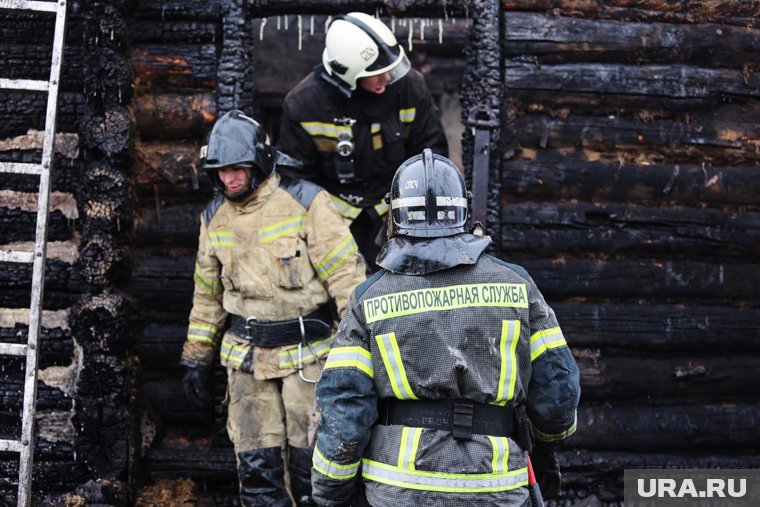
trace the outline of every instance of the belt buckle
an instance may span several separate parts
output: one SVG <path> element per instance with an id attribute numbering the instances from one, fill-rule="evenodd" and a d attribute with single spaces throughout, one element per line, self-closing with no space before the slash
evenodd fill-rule
<path id="1" fill-rule="evenodd" d="M 253 325 L 257 324 L 258 318 L 254 316 L 250 316 L 246 318 L 246 323 L 244 327 L 248 338 L 251 339 L 253 338 L 252 333 Z"/>
<path id="2" fill-rule="evenodd" d="M 470 400 L 462 399 L 454 401 L 453 408 L 453 417 L 452 428 L 454 440 L 472 440 L 472 435 L 473 419 L 474 403 Z"/>

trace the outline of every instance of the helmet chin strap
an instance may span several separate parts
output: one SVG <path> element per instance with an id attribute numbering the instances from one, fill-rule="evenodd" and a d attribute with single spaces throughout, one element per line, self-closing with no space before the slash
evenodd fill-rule
<path id="1" fill-rule="evenodd" d="M 222 188 L 222 192 L 225 198 L 233 202 L 242 202 L 253 193 L 255 189 L 263 183 L 267 179 L 258 168 L 252 167 L 250 170 L 251 175 L 249 184 L 247 187 L 235 192 L 228 192 L 222 183 L 221 185 L 221 179 L 219 182 Z"/>

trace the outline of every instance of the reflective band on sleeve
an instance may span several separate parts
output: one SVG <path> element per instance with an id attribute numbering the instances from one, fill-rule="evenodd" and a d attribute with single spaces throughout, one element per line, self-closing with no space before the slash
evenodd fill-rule
<path id="1" fill-rule="evenodd" d="M 367 323 L 425 312 L 449 310 L 472 307 L 495 307 L 528 308 L 526 284 L 495 283 L 448 286 L 437 288 L 422 289 L 388 294 L 364 300 L 363 307 Z"/>
<path id="2" fill-rule="evenodd" d="M 422 428 L 403 427 L 402 432 L 398 460 L 398 467 L 403 469 L 414 470 L 415 466 L 416 455 L 418 450 L 420 438 L 422 434 Z"/>
<path id="3" fill-rule="evenodd" d="M 231 248 L 235 246 L 235 242 L 234 233 L 231 231 L 218 231 L 216 232 L 209 232 L 208 234 L 211 245 L 215 247 L 226 248 Z"/>
<path id="4" fill-rule="evenodd" d="M 225 339 L 222 342 L 220 353 L 221 358 L 236 366 L 240 366 L 245 358 L 250 348 L 250 345 L 246 346 L 238 345 Z"/>
<path id="5" fill-rule="evenodd" d="M 320 262 L 313 266 L 319 277 L 323 280 L 327 279 L 333 273 L 348 259 L 350 255 L 357 251 L 358 247 L 351 233 L 339 244 Z"/>
<path id="6" fill-rule="evenodd" d="M 203 342 L 211 344 L 215 346 L 217 345 L 217 329 L 215 326 L 203 324 L 190 324 L 188 327 L 187 339 L 190 341 Z"/>
<path id="7" fill-rule="evenodd" d="M 479 474 L 459 474 L 402 469 L 397 467 L 364 458 L 362 462 L 362 476 L 366 479 L 382 483 L 410 489 L 457 493 L 482 493 L 511 490 L 527 485 L 528 481 L 527 468 L 499 473 Z"/>
<path id="8" fill-rule="evenodd" d="M 336 347 L 330 350 L 328 357 L 323 370 L 342 368 L 355 368 L 363 372 L 371 378 L 374 378 L 374 373 L 371 355 L 369 351 L 361 347 L 355 346 L 349 346 L 347 347 Z"/>
<path id="9" fill-rule="evenodd" d="M 392 199 L 391 202 L 391 208 L 394 209 L 410 207 L 423 207 L 426 205 L 425 198 L 426 197 L 420 196 L 416 197 L 411 197 Z"/>
<path id="10" fill-rule="evenodd" d="M 344 465 L 335 463 L 327 459 L 320 451 L 318 447 L 315 448 L 312 459 L 313 468 L 321 474 L 336 480 L 347 480 L 355 477 L 358 471 L 360 463 L 359 461 L 353 464 Z"/>
<path id="11" fill-rule="evenodd" d="M 322 340 L 312 342 L 309 344 L 302 346 L 302 359 L 303 364 L 309 364 L 315 361 L 316 359 L 321 358 L 328 354 L 334 335 Z M 292 348 L 287 350 L 283 351 L 278 354 L 279 361 L 278 363 L 280 368 L 289 368 L 298 366 L 298 348 Z"/>
<path id="12" fill-rule="evenodd" d="M 304 230 L 305 220 L 305 216 L 298 216 L 261 228 L 258 235 L 259 243 L 264 244 L 269 243 L 283 236 L 300 232 Z"/>
<path id="13" fill-rule="evenodd" d="M 331 195 L 332 198 L 340 214 L 344 217 L 353 220 L 361 213 L 362 209 L 358 207 L 353 206 L 337 196 Z"/>
<path id="14" fill-rule="evenodd" d="M 381 130 L 381 124 L 379 123 L 372 123 L 370 129 L 372 134 L 378 134 Z"/>
<path id="15" fill-rule="evenodd" d="M 194 279 L 197 287 L 198 287 L 203 291 L 209 294 L 214 295 L 220 295 L 223 291 L 223 287 L 220 280 L 215 280 L 211 281 L 204 277 L 201 270 L 200 266 L 197 262 L 195 266 Z"/>
<path id="16" fill-rule="evenodd" d="M 377 335 L 375 336 L 382 359 L 386 370 L 388 374 L 392 389 L 395 395 L 399 399 L 419 399 L 414 393 L 408 381 L 395 334 L 392 332 L 387 334 Z"/>
<path id="17" fill-rule="evenodd" d="M 300 124 L 309 135 L 314 136 L 318 136 L 336 139 L 342 134 L 352 137 L 352 129 L 348 126 L 319 122 L 300 122 Z"/>
<path id="18" fill-rule="evenodd" d="M 416 114 L 416 108 L 407 108 L 399 110 L 399 118 L 402 123 L 411 123 L 414 121 Z"/>
<path id="19" fill-rule="evenodd" d="M 539 331 L 533 334 L 530 339 L 531 357 L 531 361 L 533 361 L 547 350 L 550 349 L 566 346 L 567 344 L 560 327 L 555 327 Z"/>
<path id="20" fill-rule="evenodd" d="M 507 437 L 500 437 L 488 435 L 486 436 L 491 442 L 493 450 L 492 465 L 492 473 L 497 474 L 503 473 L 508 471 L 509 447 L 509 441 Z"/>
<path id="21" fill-rule="evenodd" d="M 436 196 L 436 202 L 437 206 L 463 207 L 467 208 L 468 206 L 467 198 L 462 197 L 440 196 Z"/>
<path id="22" fill-rule="evenodd" d="M 568 429 L 563 432 L 556 434 L 549 434 L 539 431 L 536 427 L 532 425 L 533 432 L 535 437 L 540 440 L 546 442 L 552 442 L 567 439 L 576 432 L 577 426 L 577 412 L 576 412 L 573 423 Z"/>
<path id="23" fill-rule="evenodd" d="M 501 364 L 499 383 L 497 395 L 495 401 L 496 404 L 504 405 L 513 398 L 516 382 L 517 375 L 516 352 L 516 347 L 519 342 L 520 328 L 520 320 L 506 320 L 502 322 L 502 329 L 499 348 Z"/>
<path id="24" fill-rule="evenodd" d="M 388 204 L 383 199 L 382 201 L 374 206 L 374 208 L 378 216 L 382 216 L 386 214 L 389 208 Z"/>

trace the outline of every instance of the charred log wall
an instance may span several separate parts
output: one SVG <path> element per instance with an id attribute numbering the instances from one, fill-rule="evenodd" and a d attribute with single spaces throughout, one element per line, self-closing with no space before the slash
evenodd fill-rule
<path id="1" fill-rule="evenodd" d="M 501 256 L 526 266 L 556 312 L 581 369 L 582 398 L 577 435 L 562 456 L 565 489 L 555 505 L 567 505 L 593 494 L 603 505 L 622 502 L 622 473 L 624 468 L 758 467 L 753 455 L 760 446 L 757 434 L 743 429 L 756 424 L 760 400 L 749 381 L 760 339 L 757 327 L 760 266 L 757 262 L 760 212 L 757 188 L 760 99 L 757 49 L 760 38 L 756 5 L 719 2 L 615 2 L 511 1 L 503 2 L 504 109 L 499 232 Z"/>

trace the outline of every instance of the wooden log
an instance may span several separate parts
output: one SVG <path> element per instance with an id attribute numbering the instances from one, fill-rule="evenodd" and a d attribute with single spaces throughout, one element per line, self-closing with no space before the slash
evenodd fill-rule
<path id="1" fill-rule="evenodd" d="M 181 477 L 189 477 L 195 480 L 201 480 L 211 482 L 236 482 L 236 464 L 234 452 L 231 447 L 215 448 L 210 448 L 203 441 L 195 442 L 177 438 L 167 438 L 159 448 L 148 450 L 145 460 L 151 475 L 154 479 Z"/>
<path id="2" fill-rule="evenodd" d="M 80 301 L 72 310 L 70 318 L 71 331 L 84 350 L 85 354 L 94 354 L 107 353 L 113 356 L 124 354 L 131 345 L 129 310 L 127 303 L 122 295 L 112 290 L 108 290 L 95 295 L 83 295 Z"/>
<path id="3" fill-rule="evenodd" d="M 250 16 L 297 14 L 341 14 L 354 11 L 370 12 L 374 13 L 378 7 L 378 3 L 368 0 L 342 0 L 338 2 L 326 2 L 322 0 L 253 0 L 247 4 Z M 467 6 L 459 2 L 448 2 L 443 4 L 436 0 L 391 0 L 379 5 L 381 15 L 389 15 L 399 17 L 417 16 L 422 17 L 434 17 L 465 16 L 468 12 Z"/>
<path id="4" fill-rule="evenodd" d="M 185 250 L 184 255 L 173 257 L 164 257 L 142 256 L 133 252 L 134 269 L 126 290 L 132 294 L 140 301 L 141 307 L 149 308 L 153 311 L 168 311 L 180 313 L 190 312 L 194 285 L 192 278 L 195 261 L 195 252 L 191 253 Z"/>
<path id="5" fill-rule="evenodd" d="M 161 95 L 144 95 L 136 98 L 132 105 L 135 122 L 139 135 L 143 140 L 152 139 L 201 139 L 214 123 L 217 114 L 215 96 L 207 92 L 188 95 L 167 94 Z"/>
<path id="6" fill-rule="evenodd" d="M 633 359 L 630 352 L 626 355 L 611 353 L 597 349 L 574 349 L 573 353 L 581 371 L 581 387 L 584 402 L 616 400 L 616 402 L 645 403 L 652 398 L 684 402 L 704 400 L 719 400 L 724 403 L 756 399 L 754 387 L 760 379 L 760 370 L 754 357 L 717 355 L 714 351 L 704 356 L 679 355 L 675 357 L 651 357 L 638 354 Z"/>
<path id="7" fill-rule="evenodd" d="M 30 79 L 47 81 L 50 77 L 51 53 L 51 43 L 53 36 L 52 31 L 45 42 L 31 43 L 15 42 L 15 39 L 1 39 L 0 50 L 4 56 L 0 63 L 0 75 L 7 79 Z M 85 56 L 84 47 L 73 45 L 65 45 L 63 57 L 64 64 L 61 69 L 60 86 L 61 91 L 77 91 L 82 89 Z"/>
<path id="8" fill-rule="evenodd" d="M 134 176 L 135 189 L 140 198 L 139 202 L 159 208 L 163 199 L 205 201 L 210 200 L 212 185 L 205 171 L 198 170 L 199 160 L 200 140 L 196 141 L 154 142 L 135 142 L 134 159 L 131 171 Z"/>
<path id="9" fill-rule="evenodd" d="M 221 18 L 222 12 L 222 3 L 218 0 L 139 0 L 135 13 L 139 18 L 169 20 L 186 20 L 217 21 Z"/>
<path id="10" fill-rule="evenodd" d="M 187 332 L 187 315 L 171 314 L 174 322 L 168 323 L 151 322 L 144 327 L 138 336 L 134 349 L 143 367 L 147 370 L 160 371 L 178 376 L 181 366 L 178 361 Z"/>
<path id="11" fill-rule="evenodd" d="M 80 257 L 83 279 L 88 285 L 90 289 L 104 289 L 113 285 L 117 285 L 129 276 L 129 266 L 127 253 L 124 249 L 114 245 L 114 238 L 107 234 L 97 233 L 88 237 L 81 245 Z"/>
<path id="12" fill-rule="evenodd" d="M 663 452 L 669 450 L 689 450 L 699 448 L 702 452 L 750 449 L 759 446 L 760 438 L 756 428 L 760 422 L 760 405 L 753 403 L 740 404 L 726 403 L 716 400 L 716 404 L 703 404 L 683 405 L 670 403 L 661 406 L 586 405 L 578 408 L 578 428 L 569 445 L 578 448 L 602 450 Z"/>
<path id="13" fill-rule="evenodd" d="M 687 304 L 663 304 L 659 305 L 623 304 L 612 302 L 581 302 L 551 302 L 563 331 L 570 345 L 574 347 L 597 347 L 603 349 L 638 351 L 645 354 L 662 353 L 669 356 L 720 351 L 724 353 L 755 353 L 760 350 L 760 334 L 755 323 L 760 322 L 760 308 L 734 305 L 720 306 L 707 306 L 691 302 Z"/>
<path id="14" fill-rule="evenodd" d="M 135 218 L 134 237 L 133 246 L 157 246 L 161 245 L 197 248 L 200 225 L 200 216 L 204 206 L 196 204 L 180 204 L 156 209 L 147 208 L 140 210 L 140 214 Z"/>
<path id="15" fill-rule="evenodd" d="M 114 158 L 125 157 L 131 146 L 131 120 L 126 109 L 118 105 L 106 106 L 105 111 L 99 111 L 89 108 L 83 116 L 80 130 L 84 146 L 90 149 L 98 151 L 102 156 Z"/>
<path id="16" fill-rule="evenodd" d="M 98 46 L 87 51 L 84 67 L 84 85 L 85 95 L 91 98 L 95 98 L 112 107 L 117 104 L 128 104 L 132 93 L 132 76 L 128 60 L 121 52 L 105 47 Z"/>
<path id="17" fill-rule="evenodd" d="M 592 20 L 532 13 L 513 12 L 505 16 L 505 36 L 504 51 L 506 56 L 513 57 L 533 55 L 539 59 L 541 64 L 580 61 L 635 63 L 688 62 L 703 66 L 736 68 L 741 69 L 746 65 L 760 62 L 760 56 L 756 50 L 760 30 L 746 27 L 735 27 L 712 23 L 696 25 L 665 23 L 635 23 L 613 20 L 596 19 Z"/>
<path id="18" fill-rule="evenodd" d="M 141 404 L 150 411 L 160 427 L 174 427 L 178 426 L 186 427 L 194 425 L 208 428 L 212 426 L 218 415 L 216 407 L 220 407 L 225 396 L 227 378 L 225 370 L 219 366 L 214 369 L 213 389 L 214 402 L 212 407 L 200 409 L 194 407 L 188 402 L 181 380 L 183 372 L 181 369 L 174 369 L 167 372 L 161 371 L 146 371 L 138 393 Z M 171 362 L 179 364 L 179 354 Z M 220 425 L 224 426 L 223 416 Z"/>
<path id="19" fill-rule="evenodd" d="M 706 209 L 675 206 L 669 208 L 631 204 L 578 202 L 540 203 L 529 202 L 505 205 L 501 211 L 502 236 L 501 247 L 509 252 L 548 256 L 568 252 L 579 253 L 605 251 L 615 251 L 621 254 L 678 254 L 688 251 L 692 259 L 714 256 L 717 250 L 727 257 L 755 257 L 760 254 L 760 213 L 731 210 Z"/>
<path id="20" fill-rule="evenodd" d="M 39 354 L 39 368 L 42 369 L 52 366 L 65 366 L 69 364 L 73 355 L 74 344 L 73 339 L 70 333 L 59 328 L 51 329 L 42 327 L 40 331 Z M 25 344 L 28 339 L 28 325 L 17 324 L 12 328 L 0 328 L 0 343 L 12 343 Z"/>
<path id="21" fill-rule="evenodd" d="M 45 121 L 45 114 L 47 103 L 46 95 L 39 93 L 8 92 L 2 91 L 0 95 L 0 115 L 4 120 L 0 124 L 0 139 L 24 134 L 30 129 L 44 131 Z M 79 119 L 83 111 L 85 102 L 82 92 L 73 92 L 61 91 L 58 97 L 58 113 L 56 119 L 57 132 L 77 132 Z"/>
<path id="22" fill-rule="evenodd" d="M 16 208 L 11 209 L 4 207 L 0 207 L 0 241 L 9 243 L 23 241 L 34 241 L 36 222 L 36 214 Z M 56 210 L 49 213 L 48 232 L 48 241 L 65 241 L 70 239 L 74 236 L 75 229 L 74 225 L 70 219 L 66 217 L 62 211 Z"/>
<path id="23" fill-rule="evenodd" d="M 129 59 L 131 63 L 134 75 L 133 85 L 137 94 L 168 92 L 180 92 L 204 90 L 213 90 L 216 85 L 216 75 L 217 57 L 215 44 L 194 44 L 156 45 L 133 46 L 129 53 Z"/>
<path id="24" fill-rule="evenodd" d="M 756 205 L 760 194 L 760 180 L 755 176 L 756 168 L 749 166 L 710 166 L 695 164 L 657 164 L 649 165 L 627 162 L 589 161 L 571 157 L 564 157 L 555 152 L 542 151 L 535 160 L 514 159 L 503 162 L 502 190 L 508 202 L 515 199 L 566 200 L 597 200 L 686 205 L 732 205 L 739 206 Z"/>
<path id="25" fill-rule="evenodd" d="M 656 120 L 647 122 L 620 117 L 609 117 L 569 116 L 565 118 L 555 118 L 543 115 L 525 115 L 506 125 L 506 129 L 512 132 L 522 147 L 533 149 L 545 149 L 572 148 L 589 150 L 593 152 L 630 153 L 622 158 L 628 160 L 635 156 L 646 162 L 646 151 L 650 152 L 655 161 L 661 163 L 663 158 L 696 163 L 706 162 L 710 165 L 740 165 L 760 159 L 756 140 L 760 135 L 760 128 L 756 122 L 760 117 L 760 110 L 746 111 L 742 114 L 739 109 L 731 107 L 700 118 L 693 118 L 693 123 L 676 120 Z M 726 115 L 730 112 L 735 113 L 732 120 Z"/>
<path id="26" fill-rule="evenodd" d="M 131 37 L 133 45 L 141 45 L 147 43 L 161 44 L 182 42 L 199 43 L 214 43 L 218 36 L 219 23 L 199 20 L 183 20 L 179 21 L 157 17 L 156 18 L 138 19 L 131 24 Z"/>
<path id="27" fill-rule="evenodd" d="M 78 267 L 69 263 L 57 260 L 47 260 L 45 267 L 45 289 L 55 291 L 66 291 L 77 292 L 80 288 L 80 271 Z M 0 263 L 0 285 L 8 291 L 19 290 L 31 290 L 31 264 Z M 20 302 L 16 305 L 3 302 L 0 307 L 16 308 L 26 306 Z M 6 297 L 5 293 L 1 293 L 4 300 Z"/>
<path id="28" fill-rule="evenodd" d="M 649 97 L 667 97 L 681 99 L 706 98 L 712 96 L 722 96 L 740 98 L 760 97 L 760 73 L 752 72 L 745 75 L 743 70 L 703 67 L 680 64 L 625 65 L 600 63 L 576 63 L 545 65 L 538 65 L 507 58 L 504 63 L 505 78 L 504 83 L 508 94 L 513 90 L 535 90 L 552 91 L 558 93 L 576 92 L 622 95 L 643 95 Z"/>

